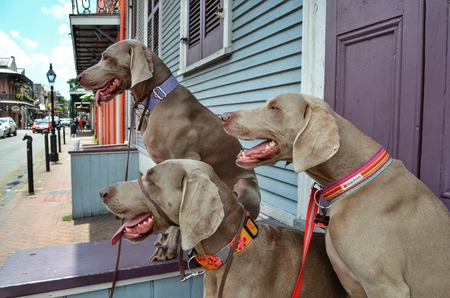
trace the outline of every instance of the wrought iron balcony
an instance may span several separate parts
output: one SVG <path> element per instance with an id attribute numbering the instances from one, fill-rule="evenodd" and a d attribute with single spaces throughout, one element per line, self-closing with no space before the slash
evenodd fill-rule
<path id="1" fill-rule="evenodd" d="M 120 0 L 92 0 L 94 1 L 86 0 L 72 0 L 72 14 L 90 14 L 94 13 L 93 11 L 98 14 L 118 14 L 120 9 Z"/>
<path id="2" fill-rule="evenodd" d="M 75 64 L 77 74 L 94 65 L 100 60 L 102 52 L 108 47 L 115 42 L 119 31 L 120 19 L 119 15 L 120 11 L 120 0 L 97 0 L 93 1 L 87 0 L 72 0 L 72 14 L 69 16 L 71 25 L 72 43 L 73 43 Z"/>

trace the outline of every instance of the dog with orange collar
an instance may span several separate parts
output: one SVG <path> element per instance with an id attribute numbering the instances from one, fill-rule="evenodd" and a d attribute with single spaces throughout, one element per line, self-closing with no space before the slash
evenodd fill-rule
<path id="1" fill-rule="evenodd" d="M 211 166 L 199 161 L 182 159 L 165 161 L 152 168 L 139 180 L 123 182 L 104 188 L 100 191 L 101 198 L 110 211 L 122 218 L 129 219 L 118 231 L 111 240 L 113 244 L 122 237 L 132 242 L 138 242 L 153 234 L 161 232 L 172 225 L 179 226 L 181 234 L 181 245 L 184 250 L 195 249 L 190 260 L 198 263 L 204 270 L 204 297 L 272 297 L 287 298 L 292 296 L 303 257 L 300 248 L 303 242 L 304 233 L 288 227 L 271 225 L 254 221 L 244 207 L 236 201 L 236 197 L 227 185 L 218 178 Z M 347 296 L 331 266 L 325 250 L 325 238 L 323 233 L 316 233 L 312 238 L 310 251 L 304 267 L 303 287 L 301 293 L 302 298 L 315 297 L 339 298 Z"/>

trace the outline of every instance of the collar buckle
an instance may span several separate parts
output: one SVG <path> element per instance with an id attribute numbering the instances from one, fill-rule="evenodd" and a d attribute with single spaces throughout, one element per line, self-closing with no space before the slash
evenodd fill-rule
<path id="1" fill-rule="evenodd" d="M 165 91 L 159 86 L 156 86 L 153 90 L 152 92 L 156 98 L 160 100 L 160 101 L 164 99 L 167 95 Z"/>

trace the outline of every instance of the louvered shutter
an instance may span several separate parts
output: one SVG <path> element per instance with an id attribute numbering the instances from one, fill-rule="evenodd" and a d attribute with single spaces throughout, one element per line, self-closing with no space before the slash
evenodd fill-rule
<path id="1" fill-rule="evenodd" d="M 148 30 L 147 40 L 148 48 L 152 51 L 157 55 L 159 54 L 159 1 L 157 0 L 148 0 L 148 16 L 147 20 L 148 24 L 147 30 Z"/>
<path id="2" fill-rule="evenodd" d="M 188 0 L 188 24 L 187 49 L 186 66 L 190 65 L 210 55 L 219 50 L 223 47 L 223 19 L 216 15 L 216 11 L 223 6 L 223 0 Z"/>
<path id="3" fill-rule="evenodd" d="M 220 50 L 223 46 L 223 18 L 219 17 L 216 13 L 217 9 L 223 8 L 223 0 L 210 0 L 206 1 L 205 10 L 205 27 L 203 45 L 203 52 L 202 59 Z"/>
<path id="4" fill-rule="evenodd" d="M 137 0 L 133 0 L 132 3 L 132 18 L 131 22 L 132 22 L 131 38 L 136 38 L 137 34 Z"/>

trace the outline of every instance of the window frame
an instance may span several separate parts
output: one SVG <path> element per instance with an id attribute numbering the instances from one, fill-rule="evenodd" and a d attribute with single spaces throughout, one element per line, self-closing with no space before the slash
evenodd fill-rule
<path id="1" fill-rule="evenodd" d="M 232 0 L 223 0 L 223 32 L 222 36 L 223 44 L 222 48 L 192 64 L 187 66 L 187 44 L 183 41 L 188 35 L 188 0 L 180 0 L 180 68 L 178 72 L 178 75 L 184 74 L 218 60 L 230 55 L 232 51 Z"/>

